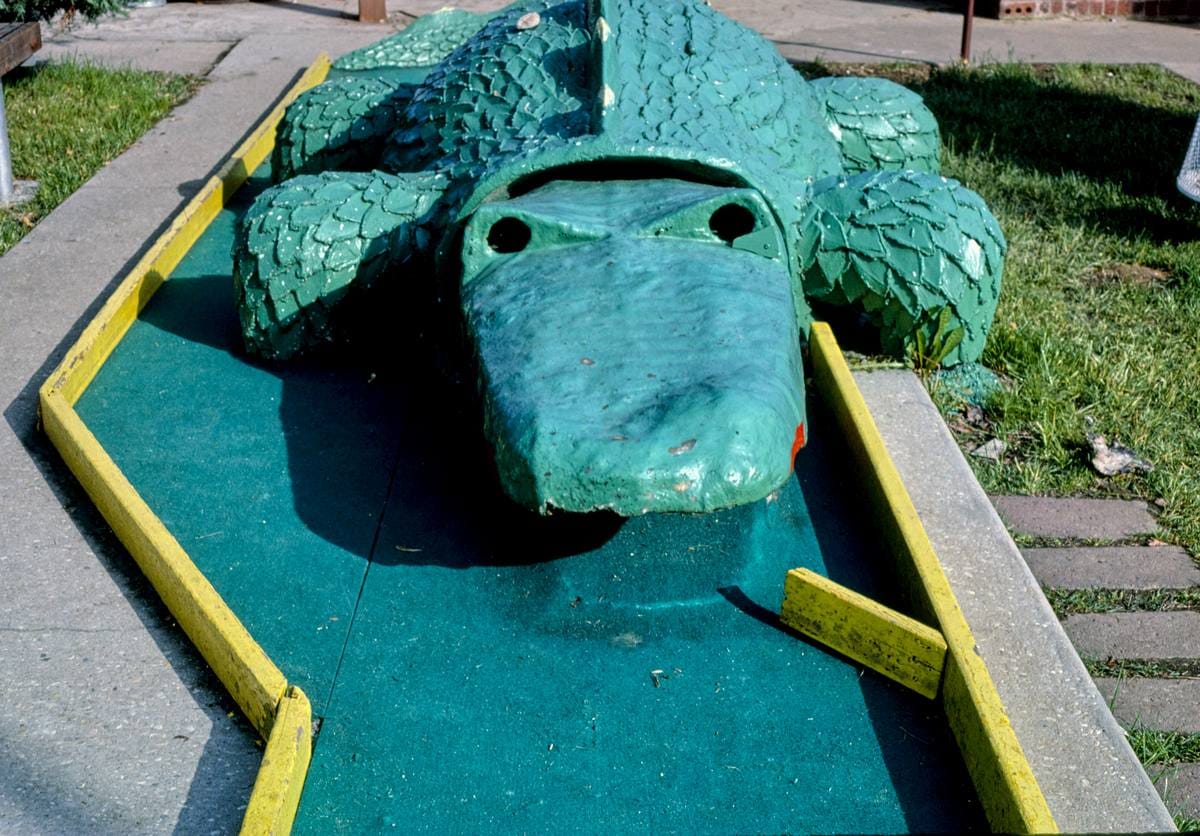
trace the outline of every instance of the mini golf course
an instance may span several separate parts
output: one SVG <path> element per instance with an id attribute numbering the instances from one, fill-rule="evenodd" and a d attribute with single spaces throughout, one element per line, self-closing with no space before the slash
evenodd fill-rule
<path id="1" fill-rule="evenodd" d="M 839 463 L 848 456 L 814 403 L 813 442 L 799 457 L 796 477 L 774 500 L 707 515 L 539 517 L 512 504 L 501 493 L 468 407 L 418 359 L 426 348 L 397 334 L 396 357 L 376 371 L 352 356 L 278 369 L 252 364 L 242 354 L 229 288 L 229 248 L 234 217 L 267 181 L 260 172 L 211 226 L 148 305 L 77 405 L 80 416 L 289 680 L 309 694 L 321 723 L 296 825 L 297 832 L 564 830 L 955 831 L 985 827 L 969 779 L 935 704 L 784 630 L 777 619 L 786 571 L 800 565 L 886 600 L 889 568 L 855 512 L 862 505 Z"/>
<path id="2" fill-rule="evenodd" d="M 914 551 L 903 509 L 880 518 L 874 493 L 891 491 L 878 463 L 869 486 L 851 463 L 867 454 L 844 443 L 846 401 L 833 407 L 810 393 L 810 440 L 786 485 L 763 501 L 709 514 L 534 514 L 504 498 L 473 405 L 412 312 L 397 308 L 395 329 L 370 345 L 284 366 L 253 361 L 242 351 L 230 286 L 233 223 L 270 181 L 264 160 L 285 99 L 135 267 L 40 392 L 47 432 L 179 621 L 268 744 L 243 832 L 510 831 L 614 830 L 875 832 L 1052 829 L 1053 823 L 971 645 L 960 614 Z M 918 612 L 946 634 L 930 700 L 790 630 L 779 620 L 786 574 L 801 567 L 901 612 Z M 319 61 L 291 95 L 324 73 Z"/>

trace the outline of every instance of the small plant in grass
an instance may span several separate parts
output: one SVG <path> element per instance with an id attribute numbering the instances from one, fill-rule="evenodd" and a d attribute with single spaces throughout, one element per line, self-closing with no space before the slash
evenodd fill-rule
<path id="1" fill-rule="evenodd" d="M 1200 588 L 1193 587 L 1185 589 L 1127 590 L 1097 589 L 1074 590 L 1052 589 L 1044 590 L 1047 599 L 1060 618 L 1071 614 L 1128 611 L 1174 611 L 1200 609 Z"/>
<path id="2" fill-rule="evenodd" d="M 77 16 L 89 21 L 105 15 L 123 13 L 126 6 L 125 0 L 0 0 L 0 22 L 17 22 L 50 21 L 61 13 L 64 17 L 64 22 L 68 23 Z"/>
<path id="3" fill-rule="evenodd" d="M 1135 753 L 1144 766 L 1167 765 L 1180 762 L 1200 762 L 1200 734 L 1171 731 L 1161 731 L 1135 727 L 1127 730 L 1127 738 Z"/>
<path id="4" fill-rule="evenodd" d="M 1200 735 L 1169 732 L 1153 731 L 1135 727 L 1127 732 L 1130 744 L 1156 784 L 1161 784 L 1161 789 L 1165 789 L 1163 800 L 1171 811 L 1177 829 L 1181 832 L 1200 832 L 1200 819 L 1179 810 L 1179 802 L 1174 793 L 1172 783 L 1179 763 L 1194 762 L 1200 758 Z"/>
<path id="5" fill-rule="evenodd" d="M 1180 813 L 1174 814 L 1174 819 L 1177 829 L 1181 832 L 1200 832 L 1200 818 Z"/>
<path id="6" fill-rule="evenodd" d="M 910 358 L 914 369 L 922 373 L 928 373 L 937 370 L 951 353 L 957 348 L 966 333 L 962 326 L 952 327 L 952 313 L 949 307 L 942 307 L 937 318 L 932 324 L 932 329 L 928 325 L 918 329 L 910 352 Z"/>
<path id="7" fill-rule="evenodd" d="M 1153 660 L 1085 659 L 1084 663 L 1089 675 L 1094 677 L 1129 678 L 1137 677 L 1148 678 L 1200 678 L 1200 661 L 1193 659 Z"/>

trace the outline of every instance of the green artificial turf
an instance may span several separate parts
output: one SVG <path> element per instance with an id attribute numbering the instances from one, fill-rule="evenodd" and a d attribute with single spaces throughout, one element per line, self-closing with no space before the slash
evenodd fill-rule
<path id="1" fill-rule="evenodd" d="M 898 607 L 886 552 L 863 524 L 861 491 L 843 465 L 849 455 L 818 403 L 811 407 L 810 443 L 798 459 L 797 476 L 771 499 L 707 515 L 645 515 L 627 520 L 608 514 L 538 516 L 513 505 L 500 492 L 475 405 L 437 369 L 431 344 L 402 326 L 404 299 L 387 309 L 391 324 L 380 352 L 274 364 L 252 362 L 241 347 L 229 276 L 234 214 L 268 184 L 261 170 L 208 230 L 145 309 L 76 406 L 89 427 L 285 675 L 311 697 L 319 729 L 296 829 L 298 833 L 482 832 L 961 832 L 986 826 L 939 706 L 782 628 L 777 618 L 786 570 L 803 565 Z"/>
<path id="2" fill-rule="evenodd" d="M 943 171 L 981 194 L 997 216 L 1009 242 L 1000 306 L 983 360 L 1008 383 L 982 412 L 969 414 L 935 386 L 934 393 L 964 447 L 970 449 L 994 437 L 1009 445 L 1000 463 L 969 458 L 986 490 L 1001 493 L 1137 497 L 1161 501 L 1164 538 L 1200 554 L 1200 385 L 1200 208 L 1177 193 L 1174 182 L 1200 108 L 1200 87 L 1156 66 L 997 64 L 968 69 L 918 66 L 815 65 L 802 68 L 806 74 L 875 74 L 893 78 L 920 93 L 939 120 L 944 144 Z M 1101 477 L 1090 466 L 1089 430 L 1132 448 L 1154 465 L 1154 472 Z"/>
<path id="3" fill-rule="evenodd" d="M 0 209 L 0 256 L 55 207 L 193 92 L 198 82 L 196 78 L 124 69 L 112 69 L 68 61 L 42 64 L 29 68 L 17 68 L 3 78 L 14 174 L 17 179 L 35 179 L 41 184 L 34 200 L 9 210 Z"/>

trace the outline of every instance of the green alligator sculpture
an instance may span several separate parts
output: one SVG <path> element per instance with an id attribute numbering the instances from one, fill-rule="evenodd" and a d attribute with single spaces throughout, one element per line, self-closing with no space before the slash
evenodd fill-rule
<path id="1" fill-rule="evenodd" d="M 279 128 L 273 163 L 280 184 L 265 192 L 242 219 L 234 249 L 236 296 L 247 347 L 260 356 L 280 359 L 336 338 L 343 302 L 386 283 L 416 297 L 452 300 L 477 359 L 484 424 L 505 489 L 516 501 L 538 510 L 705 511 L 763 499 L 788 479 L 806 427 L 801 348 L 816 302 L 853 306 L 878 326 L 884 350 L 903 354 L 919 345 L 940 344 L 945 365 L 978 360 L 997 303 L 1005 240 L 979 196 L 940 174 L 937 123 L 916 94 L 885 80 L 839 78 L 805 82 L 763 38 L 696 0 L 526 0 L 490 16 L 448 9 L 336 62 L 332 77 L 294 102 Z"/>

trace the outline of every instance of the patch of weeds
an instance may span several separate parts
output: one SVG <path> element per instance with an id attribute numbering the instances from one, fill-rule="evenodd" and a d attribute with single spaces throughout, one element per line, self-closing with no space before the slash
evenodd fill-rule
<path id="1" fill-rule="evenodd" d="M 1139 678 L 1191 678 L 1200 677 L 1200 660 L 1187 659 L 1173 660 L 1152 660 L 1084 659 L 1084 664 L 1090 676 L 1097 677 Z"/>
<path id="2" fill-rule="evenodd" d="M 1154 768 L 1153 772 L 1148 772 L 1153 781 L 1162 794 L 1164 803 L 1171 812 L 1173 820 L 1178 831 L 1183 832 L 1200 832 L 1200 818 L 1188 814 L 1181 809 L 1183 807 L 1176 795 L 1174 783 L 1179 764 L 1169 764 L 1164 766 Z"/>
<path id="3" fill-rule="evenodd" d="M 1129 590 L 1099 589 L 1074 590 L 1054 589 L 1044 589 L 1045 595 L 1057 615 L 1061 618 L 1074 614 L 1134 611 L 1176 611 L 1200 608 L 1200 586 L 1183 589 Z"/>
<path id="4" fill-rule="evenodd" d="M 1181 832 L 1200 832 L 1200 818 L 1187 815 L 1183 813 L 1176 813 L 1173 817 L 1177 829 Z"/>
<path id="5" fill-rule="evenodd" d="M 905 85 L 913 85 L 925 83 L 938 68 L 934 65 L 922 63 L 893 63 L 887 64 L 865 63 L 829 62 L 821 60 L 797 62 L 793 66 L 808 79 L 830 76 L 841 76 L 884 77 Z"/>
<path id="6" fill-rule="evenodd" d="M 936 319 L 917 330 L 910 352 L 910 357 L 913 368 L 920 374 L 928 374 L 938 369 L 946 359 L 959 345 L 965 335 L 965 328 L 961 325 L 952 328 L 953 316 L 951 309 L 947 306 L 940 309 Z"/>
<path id="7" fill-rule="evenodd" d="M 1058 538 L 1034 536 L 1017 533 L 1010 533 L 1014 541 L 1020 548 L 1050 548 L 1095 547 L 1100 548 L 1130 546 L 1145 546 L 1166 545 L 1165 541 L 1159 539 L 1152 535 L 1144 535 L 1115 541 L 1101 538 Z"/>
<path id="8" fill-rule="evenodd" d="M 1200 734 L 1171 731 L 1161 731 L 1135 727 L 1127 730 L 1127 739 L 1143 766 L 1165 765 L 1177 762 L 1193 762 L 1200 761 Z"/>
<path id="9" fill-rule="evenodd" d="M 10 248 L 54 208 L 194 91 L 199 82 L 197 78 L 125 69 L 113 69 L 75 62 L 57 62 L 14 70 L 3 78 L 14 175 L 19 178 L 39 181 L 37 196 L 28 204 L 0 212 L 0 256 Z"/>

